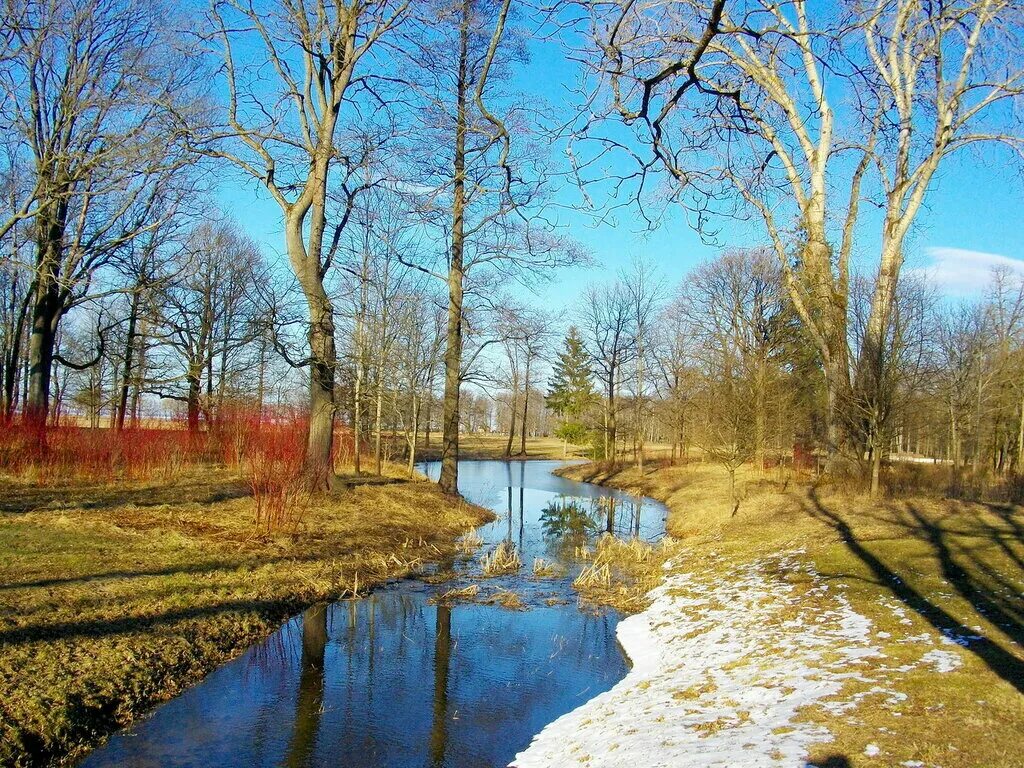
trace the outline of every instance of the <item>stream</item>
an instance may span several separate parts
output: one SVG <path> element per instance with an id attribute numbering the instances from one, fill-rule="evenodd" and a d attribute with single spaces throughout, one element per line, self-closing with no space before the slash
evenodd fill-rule
<path id="1" fill-rule="evenodd" d="M 616 611 L 580 606 L 571 585 L 580 565 L 573 556 L 576 546 L 605 532 L 652 541 L 664 535 L 666 510 L 659 502 L 551 475 L 559 461 L 461 461 L 458 486 L 467 499 L 493 510 L 498 518 L 476 530 L 483 543 L 476 552 L 440 565 L 423 580 L 395 581 L 363 598 L 314 607 L 286 622 L 278 631 L 91 754 L 80 765 L 87 768 L 106 766 L 303 766 L 477 768 L 507 765 L 546 724 L 616 684 L 627 672 L 627 664 L 615 639 Z M 484 578 L 480 559 L 504 540 L 513 542 L 524 564 L 516 574 Z M 480 589 L 472 602 L 435 603 L 438 594 L 473 585 Z M 492 595 L 514 591 L 525 605 L 522 611 L 485 603 Z M 535 557 L 558 566 L 558 575 L 540 578 L 532 575 Z M 418 468 L 436 480 L 440 466 L 428 462 Z"/>

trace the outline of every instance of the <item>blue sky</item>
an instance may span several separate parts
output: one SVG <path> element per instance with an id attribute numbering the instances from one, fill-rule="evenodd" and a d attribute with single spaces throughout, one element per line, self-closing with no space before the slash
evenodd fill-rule
<path id="1" fill-rule="evenodd" d="M 1024 274 L 1024 180 L 1006 152 L 991 147 L 949 158 L 931 192 L 907 246 L 907 269 L 926 269 L 949 297 L 971 297 L 982 290 L 993 265 L 1004 264 Z M 612 219 L 594 227 L 590 216 L 564 209 L 557 215 L 569 232 L 591 252 L 595 266 L 551 274 L 551 281 L 538 289 L 537 302 L 546 307 L 572 309 L 587 284 L 626 267 L 634 256 L 647 255 L 655 260 L 667 281 L 675 285 L 692 266 L 714 255 L 720 247 L 705 244 L 688 225 L 681 211 L 668 211 L 657 230 L 648 232 L 628 208 L 617 211 Z M 280 209 L 251 181 L 233 173 L 221 183 L 217 196 L 223 212 L 235 218 L 272 256 L 283 251 Z M 528 94 L 544 100 L 557 110 L 558 104 L 570 97 L 567 91 L 577 74 L 555 43 L 536 42 L 531 45 L 531 61 L 521 80 Z M 761 232 L 754 223 L 724 222 L 718 240 L 725 246 L 751 246 L 763 241 Z M 865 242 L 861 255 L 870 260 L 871 246 Z"/>

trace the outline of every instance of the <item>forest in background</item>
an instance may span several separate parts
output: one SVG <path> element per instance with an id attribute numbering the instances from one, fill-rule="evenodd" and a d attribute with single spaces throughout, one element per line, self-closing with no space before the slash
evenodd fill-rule
<path id="1" fill-rule="evenodd" d="M 1013 60 L 1022 11 L 1014 2 L 975 0 L 934 7 L 906 0 L 812 8 L 803 2 L 567 3 L 544 8 L 510 2 L 287 3 L 270 9 L 230 0 L 190 9 L 152 0 L 19 0 L 6 4 L 1 49 L 5 205 L 2 217 L 2 404 L 8 469 L 56 461 L 64 472 L 89 448 L 109 475 L 130 469 L 133 442 L 160 445 L 166 425 L 192 436 L 182 450 L 246 463 L 292 425 L 306 443 L 287 450 L 290 473 L 314 490 L 330 487 L 340 467 L 379 474 L 390 459 L 413 466 L 419 449 L 442 459 L 441 488 L 456 491 L 460 432 L 506 432 L 505 455 L 526 453 L 526 435 L 557 435 L 602 459 L 642 461 L 656 443 L 673 459 L 697 450 L 729 469 L 790 464 L 849 478 L 876 492 L 891 457 L 948 463 L 951 489 L 1017 497 L 1024 451 L 1023 294 L 1020 270 L 995 270 L 983 298 L 959 304 L 942 295 L 921 270 L 903 270 L 908 235 L 946 158 L 976 146 L 1013 158 L 1019 146 L 1020 72 Z M 577 308 L 538 308 L 530 287 L 594 262 L 557 218 L 570 190 L 579 209 L 658 222 L 658 210 L 680 205 L 708 238 L 721 218 L 741 217 L 760 230 L 763 248 L 727 248 L 673 285 L 658 270 L 667 254 L 647 254 L 617 274 L 594 278 Z M 527 98 L 518 80 L 537 32 L 579 66 L 579 92 L 552 108 Z M 273 254 L 217 209 L 216 196 L 226 183 L 258 189 L 281 210 L 281 244 Z M 199 447 L 199 434 L 213 435 L 218 447 Z"/>

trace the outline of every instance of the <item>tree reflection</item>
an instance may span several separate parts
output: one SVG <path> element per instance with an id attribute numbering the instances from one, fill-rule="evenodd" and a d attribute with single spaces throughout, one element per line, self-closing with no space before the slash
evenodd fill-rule
<path id="1" fill-rule="evenodd" d="M 435 638 L 433 717 L 429 750 L 431 767 L 439 768 L 444 765 L 445 750 L 448 737 L 448 680 L 450 664 L 451 642 L 451 606 L 438 605 L 436 609 Z"/>
<path id="2" fill-rule="evenodd" d="M 594 510 L 588 510 L 578 499 L 555 499 L 541 510 L 540 519 L 543 535 L 548 538 L 582 538 L 597 532 L 599 527 L 592 515 Z"/>
<path id="3" fill-rule="evenodd" d="M 286 765 L 292 768 L 309 765 L 316 743 L 323 703 L 325 650 L 328 636 L 327 625 L 327 605 L 318 605 L 308 609 L 303 613 L 301 669 L 296 706 L 294 730 L 287 757 Z"/>

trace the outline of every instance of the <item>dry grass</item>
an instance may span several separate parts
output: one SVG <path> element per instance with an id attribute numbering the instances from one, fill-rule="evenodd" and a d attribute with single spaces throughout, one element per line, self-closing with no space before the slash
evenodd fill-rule
<path id="1" fill-rule="evenodd" d="M 476 598 L 480 590 L 479 585 L 474 584 L 463 588 L 454 588 L 433 596 L 427 601 L 433 604 L 448 604 L 471 601 Z"/>
<path id="2" fill-rule="evenodd" d="M 538 579 L 551 578 L 557 577 L 564 572 L 564 568 L 557 563 L 548 561 L 543 558 L 538 557 L 534 559 L 532 569 L 533 577 Z"/>
<path id="3" fill-rule="evenodd" d="M 464 533 L 458 540 L 458 546 L 460 551 L 465 554 L 472 554 L 483 545 L 484 541 L 475 528 L 471 528 Z"/>
<path id="4" fill-rule="evenodd" d="M 419 570 L 425 561 L 456 554 L 455 539 L 490 513 L 443 496 L 431 483 L 411 483 L 361 487 L 314 499 L 302 525 L 293 532 L 254 533 L 252 501 L 244 484 L 225 472 L 212 470 L 181 477 L 177 482 L 139 482 L 116 487 L 100 484 L 35 487 L 11 480 L 0 483 L 0 765 L 70 764 L 111 731 L 127 724 L 151 706 L 174 695 L 229 658 L 273 631 L 284 618 L 315 602 L 363 593 L 375 583 Z"/>
<path id="5" fill-rule="evenodd" d="M 508 590 L 499 590 L 488 597 L 484 602 L 488 604 L 499 605 L 507 609 L 514 610 L 525 610 L 526 606 L 521 597 L 515 592 Z"/>
<path id="6" fill-rule="evenodd" d="M 647 594 L 662 581 L 665 564 L 680 550 L 677 542 L 667 539 L 657 545 L 652 545 L 639 540 L 623 540 L 606 534 L 599 539 L 593 550 L 582 548 L 577 551 L 577 557 L 587 562 L 572 584 L 583 599 L 593 603 L 612 606 L 627 613 L 643 610 L 649 603 Z"/>
<path id="7" fill-rule="evenodd" d="M 490 552 L 484 555 L 480 561 L 481 571 L 488 576 L 497 576 L 517 572 L 522 566 L 522 561 L 516 547 L 511 541 L 503 540 Z"/>
<path id="8" fill-rule="evenodd" d="M 632 466 L 580 465 L 559 472 L 565 476 L 605 483 L 660 499 L 670 506 L 669 533 L 680 540 L 681 553 L 713 571 L 784 552 L 803 551 L 823 580 L 873 622 L 873 641 L 885 655 L 865 662 L 856 669 L 869 683 L 849 682 L 842 696 L 862 694 L 862 705 L 839 718 L 819 709 L 808 709 L 803 716 L 828 726 L 836 740 L 815 750 L 810 761 L 817 765 L 895 765 L 914 760 L 950 768 L 1022 766 L 1020 737 L 1024 725 L 1024 508 L 995 503 L 961 502 L 936 495 L 876 500 L 835 488 L 817 487 L 784 476 L 741 473 L 742 503 L 733 517 L 725 472 L 709 464 L 692 463 L 684 466 L 650 466 L 642 476 Z M 955 652 L 963 663 L 959 668 L 942 674 L 919 660 L 932 649 Z M 879 682 L 908 696 L 899 702 L 869 690 Z M 591 569 L 590 579 L 603 588 L 604 570 Z M 877 745 L 881 754 L 873 759 L 863 755 L 867 744 Z M 957 640 L 964 648 L 942 640 L 943 636 Z M 780 579 L 792 580 L 795 574 L 778 573 Z"/>

